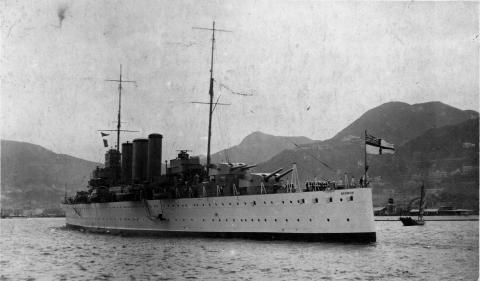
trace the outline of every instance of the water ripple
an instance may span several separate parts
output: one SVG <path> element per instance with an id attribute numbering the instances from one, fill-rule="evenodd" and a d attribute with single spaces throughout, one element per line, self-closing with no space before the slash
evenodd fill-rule
<path id="1" fill-rule="evenodd" d="M 0 265 L 1 271 L 0 280 L 201 280 L 389 280 L 476 280 L 478 276 L 478 222 L 430 222 L 424 227 L 403 228 L 399 222 L 377 222 L 378 242 L 370 244 L 315 243 L 280 241 L 261 241 L 237 239 L 167 238 L 143 237 L 125 237 L 117 235 L 105 235 L 71 230 L 64 227 L 64 219 L 9 219 L 0 221 Z"/>

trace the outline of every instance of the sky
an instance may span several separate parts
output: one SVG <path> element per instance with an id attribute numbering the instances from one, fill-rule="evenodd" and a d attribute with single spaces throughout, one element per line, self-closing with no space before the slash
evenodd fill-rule
<path id="1" fill-rule="evenodd" d="M 2 1 L 0 122 L 1 138 L 38 144 L 54 151 L 94 161 L 103 161 L 105 149 L 98 129 L 115 129 L 118 106 L 118 85 L 105 79 L 118 79 L 120 63 L 123 68 L 123 78 L 137 82 L 124 85 L 122 97 L 122 128 L 140 132 L 122 134 L 122 142 L 146 136 L 151 133 L 161 133 L 164 137 L 163 156 L 167 159 L 174 158 L 178 149 L 191 149 L 193 154 L 207 154 L 208 106 L 190 102 L 208 102 L 211 33 L 194 27 L 210 28 L 215 20 L 217 28 L 233 31 L 217 33 L 214 59 L 215 99 L 231 105 L 217 106 L 213 119 L 212 152 L 238 144 L 244 137 L 255 131 L 284 136 L 304 136 L 318 140 L 330 138 L 370 109 L 390 101 L 401 101 L 411 104 L 432 101 L 440 101 L 463 110 L 479 108 L 479 4 L 474 2 L 355 2 L 279 1 L 15 1 Z M 113 146 L 116 138 L 112 135 L 107 138 Z"/>

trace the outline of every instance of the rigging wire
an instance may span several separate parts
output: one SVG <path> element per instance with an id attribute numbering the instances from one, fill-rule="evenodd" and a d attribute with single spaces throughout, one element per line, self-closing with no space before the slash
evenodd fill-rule
<path id="1" fill-rule="evenodd" d="M 225 85 L 224 83 L 218 82 L 214 80 L 214 82 L 218 84 L 219 88 L 219 89 L 223 89 L 222 88 L 228 91 L 229 93 L 242 96 L 254 96 L 254 94 L 252 93 L 248 93 L 236 91 L 232 90 L 229 86 Z"/>
<path id="2" fill-rule="evenodd" d="M 225 161 L 228 163 L 230 163 L 230 162 L 228 151 L 229 146 L 230 148 L 230 143 L 227 141 L 225 141 L 225 135 L 229 133 L 223 128 L 222 123 L 220 119 L 221 118 L 220 115 L 223 114 L 223 110 L 221 108 L 216 115 L 218 130 L 220 133 L 220 137 L 223 143 L 227 143 L 227 148 L 223 150 L 224 152 Z M 217 100 L 217 101 L 217 103 L 220 96 L 220 94 Z"/>
<path id="3" fill-rule="evenodd" d="M 317 158 L 312 154 L 306 151 L 304 152 L 306 153 L 311 157 L 319 162 L 326 167 L 332 171 L 336 171 L 326 163 Z M 298 148 L 302 148 L 299 145 L 294 142 L 290 140 L 288 140 Z"/>

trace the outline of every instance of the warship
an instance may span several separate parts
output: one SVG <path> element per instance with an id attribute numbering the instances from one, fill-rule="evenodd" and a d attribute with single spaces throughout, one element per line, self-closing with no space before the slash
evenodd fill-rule
<path id="1" fill-rule="evenodd" d="M 177 157 L 165 163 L 165 172 L 162 172 L 162 135 L 154 133 L 142 138 L 120 144 L 121 122 L 121 99 L 122 83 L 131 81 L 122 80 L 121 69 L 119 80 L 108 80 L 119 82 L 119 100 L 116 147 L 106 150 L 104 167 L 98 167 L 93 171 L 86 190 L 78 191 L 75 196 L 65 198 L 62 205 L 65 211 L 67 227 L 99 232 L 125 234 L 222 237 L 236 237 L 262 239 L 286 239 L 316 241 L 327 240 L 358 242 L 376 242 L 371 189 L 366 180 L 360 184 L 325 180 L 319 181 L 306 181 L 304 185 L 300 186 L 295 163 L 285 172 L 282 168 L 268 172 L 249 172 L 257 165 L 242 163 L 212 163 L 210 154 L 212 115 L 218 100 L 214 102 L 213 56 L 216 30 L 214 21 L 212 30 L 212 47 L 210 71 L 209 108 L 208 143 L 206 165 L 202 164 L 198 156 L 191 156 L 188 150 L 180 150 Z"/>

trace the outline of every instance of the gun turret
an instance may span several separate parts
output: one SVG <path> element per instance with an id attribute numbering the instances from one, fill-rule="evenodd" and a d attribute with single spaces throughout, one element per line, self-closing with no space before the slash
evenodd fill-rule
<path id="1" fill-rule="evenodd" d="M 283 168 L 281 168 L 271 173 L 264 177 L 264 180 L 265 182 L 268 181 L 269 178 L 273 176 L 277 173 L 283 170 Z"/>

